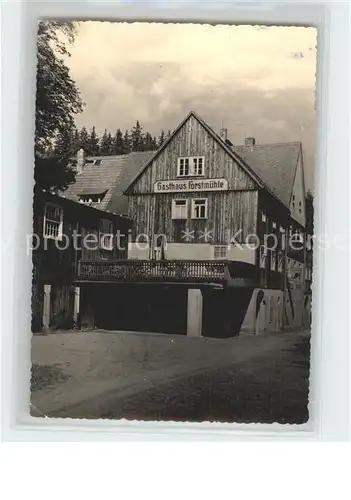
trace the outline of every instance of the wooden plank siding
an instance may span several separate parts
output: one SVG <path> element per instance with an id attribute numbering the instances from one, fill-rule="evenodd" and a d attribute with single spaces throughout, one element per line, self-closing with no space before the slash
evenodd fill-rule
<path id="1" fill-rule="evenodd" d="M 168 243 L 188 243 L 205 242 L 200 233 L 206 229 L 211 232 L 211 240 L 206 243 L 225 244 L 228 240 L 228 236 L 233 237 L 238 230 L 242 230 L 237 242 L 244 242 L 248 235 L 256 232 L 257 207 L 258 199 L 258 187 L 249 175 L 236 162 L 194 116 L 190 116 L 168 144 L 154 159 L 135 182 L 129 192 L 129 216 L 133 221 L 132 238 L 134 242 L 138 235 L 146 234 L 151 242 L 155 234 L 162 234 L 166 236 Z M 223 178 L 228 180 L 228 190 L 224 191 L 181 193 L 153 193 L 155 182 L 177 179 L 177 159 L 182 156 L 204 156 L 204 177 L 187 177 L 187 179 L 200 179 Z M 191 219 L 191 202 L 192 198 L 206 198 L 208 202 L 208 214 L 207 219 Z M 172 200 L 176 198 L 188 199 L 188 212 L 187 220 L 172 220 Z M 186 241 L 182 232 L 186 229 L 194 232 L 194 239 Z"/>
<path id="2" fill-rule="evenodd" d="M 256 190 L 257 186 L 250 176 L 234 161 L 223 148 L 203 127 L 194 116 L 190 116 L 186 123 L 180 129 L 169 144 L 159 153 L 149 166 L 136 181 L 132 189 L 133 194 L 140 194 L 153 193 L 153 187 L 155 182 L 161 180 L 171 180 L 177 178 L 177 159 L 181 156 L 205 156 L 205 178 L 228 178 L 229 190 Z"/>
<path id="3" fill-rule="evenodd" d="M 132 222 L 128 219 L 123 219 L 108 213 L 87 207 L 67 199 L 43 193 L 35 196 L 33 220 L 33 250 L 32 254 L 33 266 L 33 282 L 38 283 L 66 285 L 72 284 L 76 278 L 77 264 L 79 260 L 89 261 L 104 260 L 118 260 L 127 258 L 127 235 Z M 44 212 L 46 202 L 63 208 L 63 226 L 62 231 L 63 237 L 61 241 L 44 237 Z M 102 219 L 108 219 L 112 224 L 114 239 L 113 250 L 105 250 L 96 243 L 99 239 L 99 231 Z M 117 230 L 125 235 L 125 242 L 121 244 L 122 250 L 117 249 Z M 88 234 L 97 237 L 94 243 L 91 239 L 90 249 L 84 242 L 84 238 Z"/>
<path id="4" fill-rule="evenodd" d="M 168 243 L 186 243 L 182 230 L 194 231 L 195 238 L 187 242 L 191 243 L 204 242 L 200 232 L 206 230 L 211 232 L 211 239 L 207 243 L 220 244 L 228 244 L 228 233 L 232 237 L 241 229 L 240 233 L 235 239 L 240 243 L 244 243 L 249 235 L 256 233 L 257 207 L 257 191 L 231 191 L 227 192 L 195 193 L 180 194 L 182 193 L 149 195 L 131 195 L 129 201 L 129 213 L 134 222 L 132 233 L 133 242 L 138 235 L 146 235 L 151 240 L 154 235 L 165 235 Z M 177 198 L 184 198 L 188 198 L 188 220 L 172 220 L 172 199 Z M 208 202 L 208 219 L 191 219 L 191 201 L 195 198 L 206 198 Z"/>

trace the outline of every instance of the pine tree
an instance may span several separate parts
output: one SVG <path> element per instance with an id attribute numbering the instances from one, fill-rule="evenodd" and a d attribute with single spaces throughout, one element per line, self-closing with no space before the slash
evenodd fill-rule
<path id="1" fill-rule="evenodd" d="M 113 142 L 112 147 L 113 153 L 111 154 L 118 155 L 123 154 L 124 150 L 124 146 L 123 137 L 122 131 L 119 129 L 117 129 L 116 133 L 113 139 Z"/>
<path id="2" fill-rule="evenodd" d="M 89 144 L 89 135 L 85 126 L 83 126 L 79 133 L 80 144 L 80 148 L 83 148 L 86 153 L 88 152 Z"/>
<path id="3" fill-rule="evenodd" d="M 114 140 L 110 132 L 108 134 L 107 140 L 108 138 L 108 145 L 109 155 L 114 155 Z"/>
<path id="4" fill-rule="evenodd" d="M 158 147 L 159 147 L 164 143 L 165 139 L 165 134 L 163 128 L 162 130 L 158 140 Z"/>
<path id="5" fill-rule="evenodd" d="M 146 151 L 152 151 L 154 148 L 153 138 L 149 132 L 147 132 L 145 136 L 144 143 L 144 148 L 142 148 Z"/>
<path id="6" fill-rule="evenodd" d="M 87 152 L 86 150 L 87 155 L 95 156 L 99 155 L 100 151 L 99 150 L 99 139 L 96 133 L 95 126 L 93 126 L 90 134 L 88 140 L 88 147 Z"/>
<path id="7" fill-rule="evenodd" d="M 107 129 L 105 129 L 104 133 L 101 139 L 100 146 L 100 154 L 103 155 L 109 155 L 110 153 L 110 146 L 109 137 L 107 131 Z"/>
<path id="8" fill-rule="evenodd" d="M 157 150 L 158 148 L 157 140 L 155 136 L 154 135 L 152 142 L 153 146 L 152 148 L 153 150 Z"/>
<path id="9" fill-rule="evenodd" d="M 123 153 L 126 154 L 131 152 L 131 138 L 128 129 L 127 129 L 123 137 Z"/>
<path id="10" fill-rule="evenodd" d="M 78 152 L 79 149 L 81 149 L 80 142 L 80 138 L 79 133 L 76 127 L 75 127 L 73 139 L 73 147 L 72 145 L 73 152 L 74 154 Z"/>
<path id="11" fill-rule="evenodd" d="M 76 129 L 72 127 L 67 127 L 69 128 L 64 129 L 58 134 L 54 143 L 52 152 L 55 156 L 68 158 L 77 152 L 74 146 L 75 135 Z"/>
<path id="12" fill-rule="evenodd" d="M 137 119 L 136 125 L 132 128 L 131 135 L 131 143 L 132 151 L 141 151 L 143 148 L 143 137 L 142 128 L 140 125 L 139 121 Z"/>

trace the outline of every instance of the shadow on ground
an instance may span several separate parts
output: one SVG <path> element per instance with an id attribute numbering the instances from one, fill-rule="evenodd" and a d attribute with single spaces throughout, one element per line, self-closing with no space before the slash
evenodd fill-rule
<path id="1" fill-rule="evenodd" d="M 91 414 L 90 418 L 127 419 L 132 420 L 181 421 L 196 422 L 207 421 L 247 423 L 258 422 L 262 423 L 303 424 L 309 420 L 308 408 L 310 357 L 310 339 L 306 337 L 297 341 L 291 348 L 259 356 L 254 359 L 216 370 L 207 370 L 199 374 L 185 377 L 174 382 L 150 389 L 135 396 L 120 400 L 98 415 Z"/>

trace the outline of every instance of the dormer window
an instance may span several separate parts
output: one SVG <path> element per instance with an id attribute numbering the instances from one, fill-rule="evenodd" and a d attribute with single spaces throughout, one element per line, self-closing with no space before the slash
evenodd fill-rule
<path id="1" fill-rule="evenodd" d="M 106 191 L 102 192 L 96 192 L 96 190 L 90 190 L 86 189 L 83 193 L 79 195 L 79 202 L 85 204 L 89 205 L 94 204 L 92 203 L 97 204 L 101 203 L 104 198 Z"/>
<path id="2" fill-rule="evenodd" d="M 177 177 L 200 176 L 204 176 L 204 168 L 205 158 L 202 156 L 191 156 L 189 157 L 182 157 L 178 158 L 177 173 Z"/>

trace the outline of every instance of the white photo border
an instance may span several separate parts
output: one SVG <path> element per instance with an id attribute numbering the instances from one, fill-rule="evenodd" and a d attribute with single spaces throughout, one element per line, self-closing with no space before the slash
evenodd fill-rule
<path id="1" fill-rule="evenodd" d="M 348 254 L 349 226 L 344 223 L 349 220 L 350 110 L 350 64 L 349 5 L 346 1 L 321 4 L 300 2 L 240 2 L 240 8 L 233 2 L 132 2 L 128 1 L 110 2 L 89 1 L 71 2 L 13 2 L 2 4 L 2 39 L 1 72 L 3 76 L 1 93 L 2 109 L 1 160 L 3 178 L 1 196 L 2 226 L 2 330 L 1 340 L 2 358 L 2 435 L 4 441 L 59 441 L 170 440 L 321 440 L 344 441 L 349 438 L 350 411 L 349 350 L 349 263 Z M 60 18 L 128 21 L 195 22 L 199 23 L 315 26 L 318 30 L 317 73 L 317 161 L 315 171 L 315 231 L 333 236 L 340 233 L 345 239 L 345 248 L 317 249 L 314 259 L 312 330 L 312 358 L 310 408 L 310 420 L 306 425 L 252 424 L 206 424 L 155 422 L 99 421 L 64 419 L 42 419 L 29 416 L 30 347 L 31 341 L 30 322 L 31 258 L 27 256 L 23 238 L 32 228 L 33 149 L 35 96 L 36 48 L 36 23 L 38 18 Z"/>

